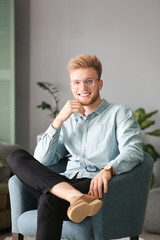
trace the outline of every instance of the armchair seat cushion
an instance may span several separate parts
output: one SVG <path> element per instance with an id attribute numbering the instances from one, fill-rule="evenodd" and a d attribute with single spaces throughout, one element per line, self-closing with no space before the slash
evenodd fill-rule
<path id="1" fill-rule="evenodd" d="M 91 230 L 91 217 L 89 217 L 80 223 L 76 223 L 69 221 L 64 221 L 63 224 L 62 235 L 62 239 L 75 239 L 75 235 L 76 236 L 76 240 L 80 240 L 84 239 L 87 240 L 91 240 L 91 235 L 92 237 Z"/>
<path id="2" fill-rule="evenodd" d="M 30 210 L 25 212 L 21 215 L 20 216 L 18 219 L 18 227 L 20 231 L 23 235 L 30 236 L 35 236 L 36 231 L 37 227 L 37 210 Z"/>
<path id="3" fill-rule="evenodd" d="M 74 239 L 76 235 L 76 240 L 80 240 L 84 239 L 87 240 L 91 240 L 91 220 L 88 216 L 83 222 L 76 224 L 70 221 L 64 221 L 63 223 L 62 238 L 65 239 Z M 23 235 L 30 236 L 35 236 L 37 227 L 37 210 L 29 210 L 31 211 L 24 212 L 18 219 L 18 227 L 20 231 Z"/>

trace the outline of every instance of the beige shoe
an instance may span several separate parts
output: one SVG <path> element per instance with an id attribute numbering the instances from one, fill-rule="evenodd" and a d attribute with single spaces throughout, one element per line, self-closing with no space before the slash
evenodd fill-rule
<path id="1" fill-rule="evenodd" d="M 97 214 L 100 209 L 102 205 L 102 201 L 91 196 L 86 194 L 85 194 L 81 196 L 83 197 L 78 198 L 76 201 L 72 203 L 68 209 L 67 214 L 70 220 L 72 220 L 74 222 L 78 223 L 82 221 L 88 216 L 92 216 L 96 214 Z"/>

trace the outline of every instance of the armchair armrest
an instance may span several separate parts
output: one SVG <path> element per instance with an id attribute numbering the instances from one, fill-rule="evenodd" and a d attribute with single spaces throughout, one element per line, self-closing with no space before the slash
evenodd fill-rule
<path id="1" fill-rule="evenodd" d="M 9 180 L 9 189 L 11 208 L 12 227 L 12 232 L 15 233 L 19 233 L 18 224 L 18 219 L 21 214 L 28 210 L 36 209 L 37 207 L 37 202 L 36 198 L 32 195 L 21 181 L 14 175 Z"/>
<path id="2" fill-rule="evenodd" d="M 152 172 L 153 166 L 153 160 L 148 154 L 144 153 L 144 162 L 136 167 L 132 170 L 126 173 L 113 177 L 109 182 L 108 193 L 103 195 L 103 203 L 102 208 L 97 215 L 92 218 L 92 227 L 93 231 L 94 239 L 114 239 L 131 236 L 135 236 L 141 233 L 142 231 L 144 221 L 145 213 L 149 191 Z"/>

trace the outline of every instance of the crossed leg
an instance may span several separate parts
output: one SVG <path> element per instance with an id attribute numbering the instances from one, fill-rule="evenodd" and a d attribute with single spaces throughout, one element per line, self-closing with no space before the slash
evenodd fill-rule
<path id="1" fill-rule="evenodd" d="M 7 162 L 12 171 L 29 189 L 35 196 L 38 200 L 38 217 L 37 240 L 52 239 L 59 240 L 61 235 L 62 226 L 63 220 L 67 220 L 69 215 L 71 220 L 77 221 L 77 214 L 84 214 L 78 218 L 78 222 L 82 220 L 89 214 L 93 215 L 95 214 L 94 210 L 98 211 L 101 206 L 101 201 L 93 199 L 89 200 L 83 195 L 88 193 L 91 179 L 86 178 L 84 179 L 69 179 L 63 176 L 52 171 L 40 163 L 36 160 L 27 152 L 23 150 L 17 150 L 8 156 Z M 96 204 L 89 204 L 93 201 Z M 69 209 L 70 214 L 66 215 Z M 77 212 L 77 207 L 81 210 Z M 94 205 L 96 205 L 96 210 L 94 206 Z M 90 211 L 88 209 L 90 205 Z"/>

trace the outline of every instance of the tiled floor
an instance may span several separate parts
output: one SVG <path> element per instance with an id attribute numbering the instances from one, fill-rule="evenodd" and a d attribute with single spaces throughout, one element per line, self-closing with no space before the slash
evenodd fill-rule
<path id="1" fill-rule="evenodd" d="M 143 232 L 140 237 L 140 240 L 160 240 L 160 234 L 154 234 Z M 5 230 L 7 231 L 0 231 L 0 240 L 12 240 L 10 230 Z M 27 237 L 26 236 L 24 240 L 35 240 L 35 238 Z M 123 240 L 129 240 L 129 238 L 122 238 L 124 239 L 120 239 Z M 98 240 L 100 240 L 99 238 Z"/>

